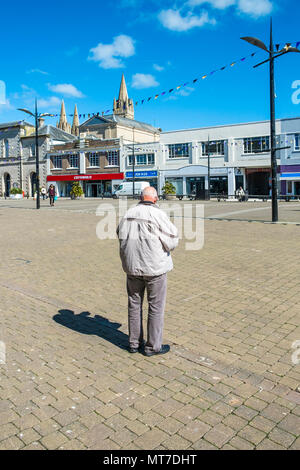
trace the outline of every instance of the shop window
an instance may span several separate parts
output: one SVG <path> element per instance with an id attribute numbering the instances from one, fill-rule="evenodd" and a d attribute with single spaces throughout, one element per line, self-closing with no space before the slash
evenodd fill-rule
<path id="1" fill-rule="evenodd" d="M 270 147 L 270 140 L 269 136 L 265 136 L 267 137 L 259 137 L 245 138 L 244 141 L 244 154 L 260 153 L 269 151 Z"/>
<path id="2" fill-rule="evenodd" d="M 177 144 L 170 144 L 168 145 L 169 153 L 169 158 L 188 158 L 190 154 L 190 143 L 181 143 Z"/>
<path id="3" fill-rule="evenodd" d="M 296 134 L 295 137 L 295 150 L 298 151 L 300 150 L 300 134 Z"/>

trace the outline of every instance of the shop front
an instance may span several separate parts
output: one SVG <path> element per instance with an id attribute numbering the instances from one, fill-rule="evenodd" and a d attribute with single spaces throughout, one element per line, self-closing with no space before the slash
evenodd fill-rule
<path id="1" fill-rule="evenodd" d="M 69 197 L 73 182 L 80 182 L 81 186 L 82 186 L 85 197 L 111 197 L 113 192 L 124 178 L 124 173 L 104 173 L 98 174 L 67 175 L 51 175 L 47 176 L 47 181 L 48 185 L 53 183 L 56 187 L 58 196 L 63 197 Z"/>
<path id="2" fill-rule="evenodd" d="M 281 193 L 283 195 L 300 197 L 300 165 L 289 165 L 281 166 L 280 169 Z"/>
<path id="3" fill-rule="evenodd" d="M 267 196 L 270 194 L 271 184 L 270 180 L 271 176 L 271 172 L 270 168 L 246 168 L 245 172 L 246 176 L 247 186 L 247 190 L 249 195 L 260 196 Z"/>

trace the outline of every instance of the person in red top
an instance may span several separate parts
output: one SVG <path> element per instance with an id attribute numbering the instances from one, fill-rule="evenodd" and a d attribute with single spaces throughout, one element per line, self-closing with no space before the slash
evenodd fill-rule
<path id="1" fill-rule="evenodd" d="M 56 193 L 55 188 L 53 184 L 51 184 L 48 190 L 48 193 L 50 201 L 50 206 L 54 206 L 54 200 Z"/>

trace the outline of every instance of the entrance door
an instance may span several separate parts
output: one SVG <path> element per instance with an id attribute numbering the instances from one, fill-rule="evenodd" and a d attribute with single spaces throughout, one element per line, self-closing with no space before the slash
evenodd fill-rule
<path id="1" fill-rule="evenodd" d="M 33 198 L 36 191 L 36 173 L 31 173 L 30 177 L 31 191 L 31 195 Z"/>
<path id="2" fill-rule="evenodd" d="M 96 184 L 91 184 L 91 189 L 92 189 L 91 193 L 91 197 L 98 197 L 98 185 Z"/>
<path id="3" fill-rule="evenodd" d="M 253 172 L 255 173 L 251 173 L 247 176 L 247 180 L 248 192 L 251 195 L 269 195 L 269 179 L 270 175 L 269 172 Z"/>
<path id="4" fill-rule="evenodd" d="M 198 177 L 195 183 L 196 195 L 196 199 L 199 199 L 204 200 L 205 198 L 205 177 L 200 177 L 199 179 Z"/>

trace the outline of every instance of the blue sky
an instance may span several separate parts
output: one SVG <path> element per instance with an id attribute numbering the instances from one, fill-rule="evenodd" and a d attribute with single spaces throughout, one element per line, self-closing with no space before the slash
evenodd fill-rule
<path id="1" fill-rule="evenodd" d="M 6 85 L 6 103 L 0 105 L 0 122 L 23 119 L 24 115 L 15 109 L 19 107 L 34 108 L 34 97 L 38 97 L 41 112 L 59 112 L 61 99 L 65 101 L 67 113 L 72 114 L 76 102 L 80 114 L 96 113 L 112 109 L 113 96 L 117 97 L 122 73 L 125 75 L 129 96 L 140 103 L 135 108 L 135 118 L 168 130 L 269 119 L 268 66 L 252 69 L 253 65 L 264 59 L 265 53 L 240 40 L 241 36 L 255 36 L 269 43 L 269 21 L 272 14 L 275 44 L 300 41 L 299 21 L 300 5 L 298 0 L 188 0 L 184 1 L 126 0 L 101 2 L 92 0 L 86 3 L 77 0 L 48 2 L 48 7 L 36 1 L 22 2 L 18 1 L 1 5 L 1 55 L 0 78 Z M 300 116 L 300 62 L 300 54 L 288 54 L 277 61 L 276 68 L 276 118 Z M 186 83 L 185 87 L 141 105 L 141 100 Z M 230 67 L 230 64 L 257 51 L 257 56 Z M 226 65 L 226 69 L 202 80 L 202 76 Z M 48 118 L 47 122 L 55 125 L 58 118 Z M 199 79 L 195 84 L 191 83 L 194 78 Z"/>

